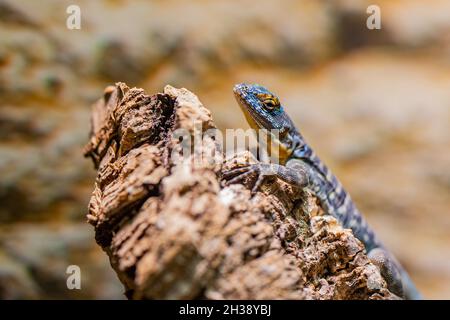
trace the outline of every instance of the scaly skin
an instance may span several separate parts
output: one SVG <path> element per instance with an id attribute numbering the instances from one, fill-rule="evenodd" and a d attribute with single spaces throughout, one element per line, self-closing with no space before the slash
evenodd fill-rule
<path id="1" fill-rule="evenodd" d="M 257 173 L 258 178 L 252 191 L 256 192 L 268 176 L 276 176 L 284 181 L 296 186 L 309 189 L 319 200 L 325 211 L 338 219 L 344 227 L 352 229 L 353 233 L 364 245 L 372 262 L 379 267 L 381 273 L 387 282 L 389 290 L 401 297 L 409 299 L 421 299 L 421 296 L 406 272 L 392 254 L 388 252 L 372 231 L 339 181 L 322 162 L 306 142 L 284 110 L 277 97 L 265 88 L 259 85 L 238 84 L 234 88 L 234 94 L 251 127 L 255 129 L 266 129 L 273 143 L 278 145 L 280 152 L 280 164 L 266 164 L 262 163 L 240 167 L 224 173 L 224 177 L 230 184 L 239 182 L 245 177 Z M 272 130 L 278 130 L 279 135 L 275 135 Z"/>

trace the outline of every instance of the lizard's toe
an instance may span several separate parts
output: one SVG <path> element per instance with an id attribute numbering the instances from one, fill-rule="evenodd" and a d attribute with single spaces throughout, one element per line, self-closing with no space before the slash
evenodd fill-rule
<path id="1" fill-rule="evenodd" d="M 251 169 L 251 167 L 250 165 L 246 165 L 246 166 L 241 167 L 225 171 L 224 171 L 222 175 L 223 179 L 227 180 L 239 174 L 241 174 L 247 172 Z"/>
<path id="2" fill-rule="evenodd" d="M 225 185 L 229 185 L 242 182 L 246 178 L 254 175 L 259 176 L 255 185 L 252 189 L 252 193 L 256 192 L 262 183 L 264 179 L 262 176 L 260 168 L 258 165 L 247 165 L 247 166 L 225 171 L 222 176 L 224 180 L 227 180 Z"/>
<path id="3" fill-rule="evenodd" d="M 262 174 L 259 174 L 255 184 L 252 189 L 252 194 L 255 194 L 259 189 L 264 182 L 267 176 Z"/>
<path id="4" fill-rule="evenodd" d="M 246 178 L 247 177 L 251 176 L 254 173 L 251 171 L 247 171 L 243 173 L 238 175 L 231 179 L 226 182 L 227 186 L 228 185 L 234 184 L 240 182 Z"/>

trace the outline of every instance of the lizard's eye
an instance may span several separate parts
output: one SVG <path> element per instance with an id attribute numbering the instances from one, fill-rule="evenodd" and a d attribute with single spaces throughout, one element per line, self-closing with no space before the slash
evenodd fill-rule
<path id="1" fill-rule="evenodd" d="M 269 95 L 262 95 L 258 97 L 260 98 L 262 103 L 265 108 L 271 111 L 276 109 L 280 107 L 280 103 L 277 97 Z"/>

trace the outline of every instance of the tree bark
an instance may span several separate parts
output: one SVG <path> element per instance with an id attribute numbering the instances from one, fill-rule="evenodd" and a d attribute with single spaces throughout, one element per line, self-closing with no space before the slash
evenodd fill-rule
<path id="1" fill-rule="evenodd" d="M 303 190 L 297 190 L 278 180 L 264 185 L 261 191 L 252 196 L 249 188 L 255 177 L 248 178 L 244 183 L 227 186 L 220 180 L 222 171 L 236 166 L 243 161 L 255 161 L 248 152 L 236 154 L 232 159 L 222 161 L 222 152 L 213 136 L 204 135 L 192 155 L 182 156 L 181 151 L 187 141 L 175 135 L 180 128 L 189 133 L 189 139 L 199 130 L 202 134 L 215 127 L 210 113 L 191 91 L 166 86 L 164 92 L 149 96 L 142 89 L 128 88 L 123 82 L 105 89 L 104 97 L 93 105 L 91 138 L 84 155 L 91 157 L 98 172 L 87 216 L 89 222 L 95 227 L 96 241 L 108 255 L 112 265 L 125 288 L 126 296 L 131 299 L 390 299 L 397 298 L 386 289 L 386 284 L 379 271 L 368 259 L 363 246 L 348 229 L 343 229 L 334 218 L 324 213 L 313 196 Z"/>

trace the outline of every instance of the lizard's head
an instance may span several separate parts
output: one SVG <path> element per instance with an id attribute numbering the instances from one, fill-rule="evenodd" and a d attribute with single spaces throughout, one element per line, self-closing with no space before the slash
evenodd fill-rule
<path id="1" fill-rule="evenodd" d="M 233 90 L 235 97 L 239 104 L 250 125 L 255 129 L 262 128 L 269 130 L 274 129 L 282 130 L 284 125 L 283 118 L 284 111 L 277 96 L 273 94 L 265 88 L 256 84 L 236 84 Z"/>
<path id="2" fill-rule="evenodd" d="M 233 89 L 235 97 L 239 104 L 250 126 L 255 129 L 267 129 L 273 141 L 274 141 L 284 148 L 285 155 L 289 156 L 296 147 L 298 143 L 298 134 L 293 123 L 289 117 L 284 111 L 278 97 L 262 86 L 255 84 L 236 84 Z M 272 130 L 278 130 L 278 135 L 275 135 Z"/>

